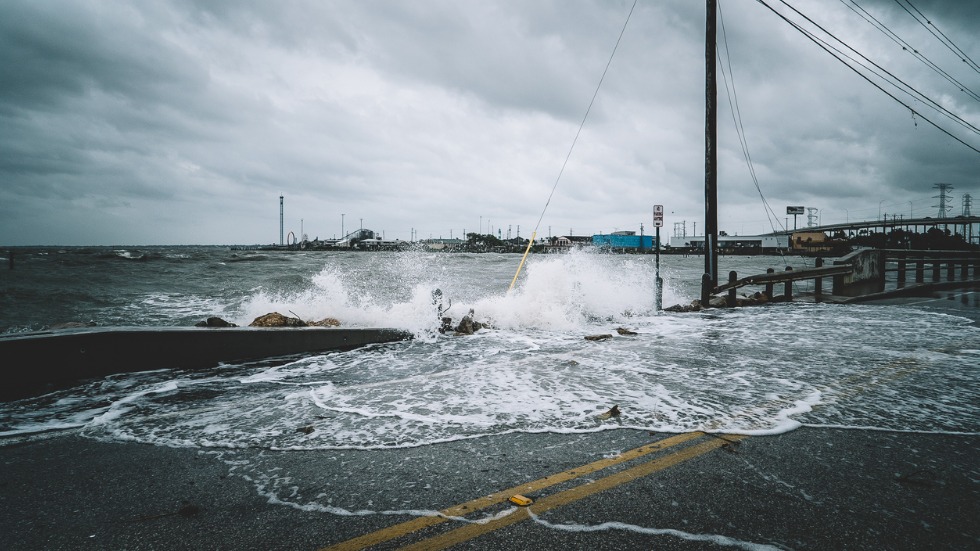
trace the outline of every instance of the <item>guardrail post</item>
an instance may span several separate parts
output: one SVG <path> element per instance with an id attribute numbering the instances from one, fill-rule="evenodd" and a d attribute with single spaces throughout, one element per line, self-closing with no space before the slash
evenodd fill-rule
<path id="1" fill-rule="evenodd" d="M 918 285 L 924 283 L 925 266 L 925 262 L 923 258 L 916 259 L 916 270 L 915 281 Z"/>
<path id="2" fill-rule="evenodd" d="M 792 301 L 792 289 L 793 281 L 787 281 L 784 285 L 784 297 L 786 301 Z M 789 272 L 793 271 L 792 266 L 787 266 L 785 271 Z"/>
<path id="3" fill-rule="evenodd" d="M 765 294 L 770 302 L 773 298 L 773 284 L 770 282 L 766 283 L 765 290 Z M 766 274 L 774 274 L 774 269 L 772 268 L 768 268 Z"/>
<path id="4" fill-rule="evenodd" d="M 736 290 L 733 286 L 728 292 L 727 301 L 729 307 L 733 307 L 736 306 Z M 737 280 L 737 271 L 730 271 L 729 276 L 729 283 L 735 283 Z"/>
<path id="5" fill-rule="evenodd" d="M 701 308 L 710 308 L 710 301 L 712 286 L 712 278 L 710 274 L 706 273 L 702 275 L 701 296 Z"/>
<path id="6" fill-rule="evenodd" d="M 904 254 L 901 254 L 897 259 L 898 264 L 897 269 L 897 274 L 896 278 L 897 288 L 904 288 L 905 284 L 906 276 L 906 258 Z"/>
<path id="7" fill-rule="evenodd" d="M 814 281 L 814 293 L 815 299 L 819 301 L 822 295 L 822 277 L 816 277 Z M 815 262 L 816 268 L 821 268 L 824 264 L 824 260 L 822 257 L 818 257 Z"/>

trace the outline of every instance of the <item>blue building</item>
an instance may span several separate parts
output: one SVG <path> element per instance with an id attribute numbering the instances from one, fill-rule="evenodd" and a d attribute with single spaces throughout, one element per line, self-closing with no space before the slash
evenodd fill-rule
<path id="1" fill-rule="evenodd" d="M 594 247 L 616 250 L 636 251 L 639 250 L 651 250 L 654 245 L 654 239 L 652 235 L 636 235 L 635 232 L 615 232 L 611 234 L 592 235 L 592 243 Z"/>

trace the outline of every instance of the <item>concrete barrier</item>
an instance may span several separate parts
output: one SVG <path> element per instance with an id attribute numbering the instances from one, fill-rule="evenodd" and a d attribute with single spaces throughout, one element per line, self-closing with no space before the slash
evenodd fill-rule
<path id="1" fill-rule="evenodd" d="M 848 297 L 855 297 L 884 291 L 885 281 L 885 254 L 883 250 L 867 249 L 861 249 L 853 252 L 833 262 L 835 266 L 844 266 L 848 265 L 852 267 L 851 272 L 834 276 L 833 285 L 833 295 Z"/>
<path id="2" fill-rule="evenodd" d="M 72 385 L 83 379 L 102 377 L 110 374 L 170 368 L 197 369 L 212 367 L 220 363 L 325 351 L 351 349 L 371 344 L 395 342 L 412 339 L 412 333 L 393 329 L 301 328 L 208 328 L 186 327 L 97 327 L 91 328 L 57 330 L 0 336 L 0 359 L 4 384 L 0 386 L 0 400 L 8 401 Z"/>

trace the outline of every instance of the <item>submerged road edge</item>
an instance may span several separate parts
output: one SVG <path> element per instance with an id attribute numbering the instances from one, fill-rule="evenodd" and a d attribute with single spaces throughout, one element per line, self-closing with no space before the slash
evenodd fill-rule
<path id="1" fill-rule="evenodd" d="M 10 401 L 70 386 L 81 380 L 121 373 L 173 368 L 200 369 L 213 367 L 222 362 L 242 361 L 334 350 L 347 350 L 369 345 L 412 340 L 413 334 L 407 331 L 385 328 L 209 328 L 187 327 L 96 327 L 0 335 L 0 356 L 3 360 L 8 382 L 0 390 L 0 401 Z"/>

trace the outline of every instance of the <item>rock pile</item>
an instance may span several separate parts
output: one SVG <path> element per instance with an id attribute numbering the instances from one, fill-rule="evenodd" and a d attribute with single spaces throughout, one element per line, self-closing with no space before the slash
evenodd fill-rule
<path id="1" fill-rule="evenodd" d="M 736 307 L 742 307 L 762 305 L 772 302 L 779 302 L 779 297 L 770 301 L 768 296 L 761 292 L 757 292 L 750 296 L 744 295 L 736 297 Z M 695 312 L 705 309 L 700 300 L 695 298 L 689 305 L 675 305 L 664 309 L 664 311 L 673 312 Z M 709 302 L 708 307 L 713 308 L 724 308 L 729 307 L 728 301 L 726 296 L 711 296 Z"/>
<path id="2" fill-rule="evenodd" d="M 256 318 L 249 324 L 249 327 L 338 327 L 341 325 L 340 321 L 334 318 L 325 318 L 319 321 L 307 322 L 297 317 L 289 317 L 277 312 L 272 312 Z M 210 317 L 205 321 L 200 322 L 194 325 L 198 327 L 218 328 L 225 327 L 237 327 L 236 324 L 226 321 L 218 317 Z"/>
<path id="3" fill-rule="evenodd" d="M 317 327 L 338 327 L 341 325 L 340 321 L 334 318 L 325 318 L 319 321 L 307 322 L 297 317 L 291 317 L 285 316 L 277 312 L 273 312 L 256 318 L 249 326 L 252 327 L 306 327 L 310 326 Z"/>

